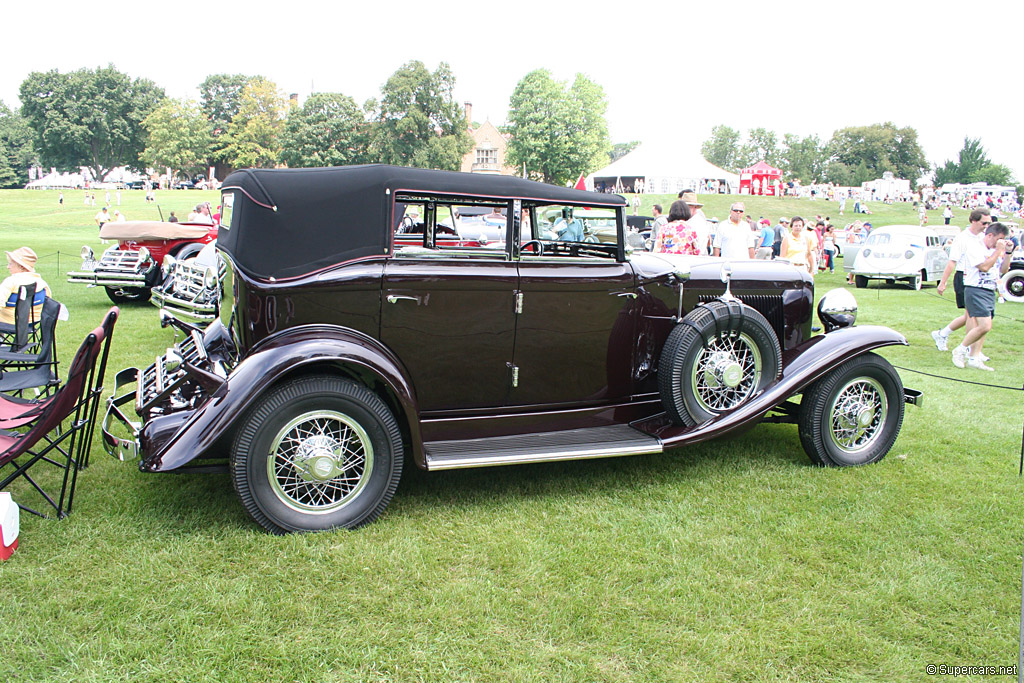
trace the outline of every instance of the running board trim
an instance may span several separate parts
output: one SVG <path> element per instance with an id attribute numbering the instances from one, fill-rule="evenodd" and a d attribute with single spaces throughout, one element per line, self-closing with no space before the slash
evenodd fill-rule
<path id="1" fill-rule="evenodd" d="M 656 454 L 663 453 L 661 441 L 625 425 L 612 426 L 525 435 L 519 435 L 457 441 L 438 441 L 424 444 L 426 467 L 428 471 L 537 463 L 570 460 Z"/>

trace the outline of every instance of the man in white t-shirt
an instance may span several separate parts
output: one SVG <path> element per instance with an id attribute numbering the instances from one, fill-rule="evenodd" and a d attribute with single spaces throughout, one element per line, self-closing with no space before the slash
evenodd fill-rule
<path id="1" fill-rule="evenodd" d="M 937 288 L 938 295 L 943 295 L 947 287 L 949 276 L 955 272 L 954 287 L 957 308 L 965 310 L 964 295 L 964 264 L 962 260 L 965 245 L 968 240 L 977 240 L 981 234 L 991 222 L 990 211 L 986 208 L 973 210 L 969 217 L 969 226 L 957 236 L 950 245 L 949 260 Z M 948 338 L 951 332 L 967 325 L 965 332 L 969 332 L 973 325 L 965 312 L 955 318 L 941 330 L 932 331 L 931 335 L 939 351 L 948 351 Z"/>
<path id="2" fill-rule="evenodd" d="M 754 258 L 754 235 L 747 221 L 743 219 L 745 207 L 741 201 L 732 204 L 728 220 L 719 223 L 713 243 L 713 256 L 734 260 Z"/>
<path id="3" fill-rule="evenodd" d="M 984 361 L 980 352 L 986 334 L 991 330 L 996 300 L 996 288 L 1000 275 L 1008 272 L 1013 248 L 1007 248 L 1010 243 L 1007 239 L 1008 231 L 1005 225 L 997 222 L 988 226 L 980 239 L 967 241 L 964 250 L 963 259 L 965 263 L 964 276 L 964 297 L 967 314 L 974 321 L 974 325 L 959 346 L 952 351 L 952 359 L 955 366 L 994 371 Z"/>

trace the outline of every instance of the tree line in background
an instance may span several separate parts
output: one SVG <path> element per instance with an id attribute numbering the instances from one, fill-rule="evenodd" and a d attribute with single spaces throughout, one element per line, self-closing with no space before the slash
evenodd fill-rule
<path id="1" fill-rule="evenodd" d="M 20 87 L 21 110 L 13 111 L 0 101 L 0 188 L 25 186 L 31 165 L 73 172 L 85 165 L 100 179 L 115 167 L 169 169 L 193 177 L 218 164 L 221 169 L 276 166 L 303 167 L 379 163 L 456 170 L 473 144 L 464 113 L 454 97 L 455 77 L 445 62 L 432 72 L 420 61 L 411 61 L 396 70 L 381 88 L 380 96 L 361 105 L 343 93 L 313 93 L 301 106 L 285 97 L 274 83 L 261 76 L 214 74 L 202 81 L 199 101 L 168 99 L 163 89 L 148 79 L 132 79 L 114 67 L 30 73 Z M 521 79 L 510 96 L 508 123 L 500 129 L 509 136 L 506 162 L 537 180 L 562 186 L 630 152 L 638 142 L 610 144 L 605 115 L 607 104 L 602 87 L 579 73 L 571 83 L 555 80 L 549 71 L 538 68 Z M 745 136 L 726 125 L 715 126 L 700 150 L 708 161 L 733 172 L 762 160 L 781 168 L 787 178 L 849 186 L 878 178 L 884 171 L 915 181 L 930 170 L 913 128 L 886 123 L 838 129 L 827 142 L 815 136 L 782 135 L 763 128 L 750 129 Z M 991 162 L 979 140 L 967 138 L 957 158 L 935 168 L 935 183 L 980 181 L 1004 185 L 1015 182 L 1008 167 Z"/>
<path id="2" fill-rule="evenodd" d="M 454 99 L 455 77 L 445 62 L 432 72 L 422 62 L 412 61 L 399 68 L 381 88 L 380 96 L 361 105 L 343 93 L 313 93 L 301 106 L 284 96 L 274 83 L 261 76 L 214 74 L 202 81 L 199 102 L 166 98 L 164 90 L 148 79 L 132 79 L 112 66 L 61 73 L 55 71 L 31 73 L 20 86 L 21 110 L 14 112 L 0 101 L 0 187 L 21 187 L 28 182 L 28 168 L 33 165 L 73 172 L 85 165 L 99 179 L 120 165 L 136 170 L 169 168 L 177 174 L 195 177 L 216 164 L 225 169 L 274 166 L 307 167 L 376 163 L 458 170 L 473 144 L 463 109 Z M 563 184 L 608 162 L 611 148 L 604 116 L 606 105 L 603 88 L 579 74 L 571 85 L 557 81 L 544 69 L 526 75 L 512 92 L 507 131 L 510 135 L 508 162 L 540 181 Z"/>
<path id="3" fill-rule="evenodd" d="M 934 169 L 934 184 L 986 182 L 995 185 L 1015 185 L 1012 173 L 1007 166 L 991 162 L 978 139 L 966 138 L 957 161 L 947 160 L 944 165 L 931 169 L 918 142 L 916 129 L 909 127 L 900 128 L 889 122 L 879 124 L 844 128 L 834 132 L 827 142 L 816 136 L 783 135 L 781 141 L 775 132 L 762 128 L 748 130 L 745 139 L 739 131 L 723 125 L 716 126 L 701 148 L 703 156 L 712 163 L 728 171 L 737 172 L 762 160 L 781 169 L 786 178 L 799 180 L 804 184 L 831 182 L 841 186 L 855 186 L 881 177 L 882 172 L 891 171 L 897 177 L 908 179 L 914 182 Z"/>

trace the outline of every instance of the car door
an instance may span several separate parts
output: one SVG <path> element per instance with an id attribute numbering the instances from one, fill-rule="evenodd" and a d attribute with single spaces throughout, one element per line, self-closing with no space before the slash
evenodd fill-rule
<path id="1" fill-rule="evenodd" d="M 508 404 L 518 406 L 552 404 L 594 404 L 628 398 L 631 392 L 635 337 L 636 291 L 635 275 L 630 263 L 617 261 L 613 245 L 588 246 L 582 243 L 578 251 L 560 254 L 528 252 L 519 253 L 519 297 L 517 301 L 516 334 L 513 365 L 516 377 L 508 399 Z"/>
<path id="2" fill-rule="evenodd" d="M 515 327 L 514 304 L 518 278 L 517 266 L 501 248 L 467 248 L 456 240 L 448 247 L 439 242 L 431 248 L 414 247 L 398 248 L 385 267 L 382 286 L 381 339 L 400 359 L 413 382 L 421 411 L 460 410 L 502 406 L 509 391 Z M 432 207 L 428 207 L 427 225 L 430 230 L 435 220 Z"/>

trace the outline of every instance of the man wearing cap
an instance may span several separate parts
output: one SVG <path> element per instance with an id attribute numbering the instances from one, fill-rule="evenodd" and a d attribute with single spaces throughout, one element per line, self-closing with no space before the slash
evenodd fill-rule
<path id="1" fill-rule="evenodd" d="M 111 218 L 106 205 L 93 217 L 101 230 L 105 222 L 110 222 Z"/>
<path id="2" fill-rule="evenodd" d="M 0 323 L 13 325 L 15 321 L 14 316 L 19 287 L 35 283 L 38 303 L 33 310 L 33 318 L 38 321 L 43 304 L 39 293 L 44 293 L 47 297 L 51 296 L 50 288 L 34 269 L 37 259 L 35 252 L 27 246 L 19 248 L 12 252 L 6 252 L 10 274 L 0 285 Z"/>
<path id="3" fill-rule="evenodd" d="M 769 220 L 762 218 L 759 223 L 758 240 L 758 246 L 755 253 L 755 258 L 759 260 L 771 260 L 773 253 L 773 244 L 775 232 L 771 225 Z"/>
<path id="4" fill-rule="evenodd" d="M 734 202 L 731 207 L 728 221 L 719 222 L 713 244 L 713 256 L 729 259 L 754 259 L 754 250 L 755 234 L 751 230 L 748 223 L 743 218 L 745 207 L 742 202 Z"/>
<path id="5" fill-rule="evenodd" d="M 679 193 L 678 198 L 685 202 L 690 208 L 692 212 L 692 216 L 687 222 L 694 230 L 696 234 L 698 247 L 704 255 L 708 252 L 711 231 L 711 227 L 704 213 L 701 208 L 703 204 L 699 202 L 696 194 L 691 190 L 685 190 Z"/>

